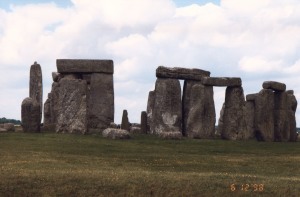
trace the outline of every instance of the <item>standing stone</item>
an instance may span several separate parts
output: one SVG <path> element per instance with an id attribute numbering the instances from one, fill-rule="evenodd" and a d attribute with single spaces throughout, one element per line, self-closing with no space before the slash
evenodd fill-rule
<path id="1" fill-rule="evenodd" d="M 30 72 L 30 84 L 29 93 L 29 97 L 36 101 L 39 104 L 40 108 L 40 122 L 42 118 L 43 94 L 42 79 L 42 73 L 40 64 L 38 64 L 35 61 L 33 65 L 31 65 Z"/>
<path id="2" fill-rule="evenodd" d="M 297 140 L 297 136 L 296 119 L 295 114 L 297 107 L 297 102 L 296 98 L 293 94 L 293 92 L 289 91 L 287 97 L 287 116 L 289 121 L 290 137 L 289 141 L 294 142 L 298 141 Z"/>
<path id="3" fill-rule="evenodd" d="M 147 128 L 148 126 L 147 130 L 152 134 L 154 133 L 153 116 L 154 107 L 155 101 L 155 91 L 150 91 L 148 96 L 147 109 Z"/>
<path id="4" fill-rule="evenodd" d="M 260 141 L 274 141 L 274 104 L 275 106 L 274 98 L 274 94 L 272 90 L 268 89 L 264 89 L 259 92 L 255 98 L 255 130 L 256 138 Z"/>
<path id="5" fill-rule="evenodd" d="M 57 119 L 59 115 L 59 95 L 60 89 L 59 91 L 60 85 L 61 84 L 57 82 L 53 82 L 52 85 L 51 93 L 50 104 L 51 124 L 57 125 Z"/>
<path id="6" fill-rule="evenodd" d="M 274 94 L 275 98 L 274 109 L 274 133 L 275 141 L 289 141 L 290 139 L 290 128 L 289 119 L 287 113 L 287 104 L 288 94 L 285 92 L 281 92 L 275 91 Z"/>
<path id="7" fill-rule="evenodd" d="M 50 95 L 50 99 L 48 96 L 48 98 L 44 104 L 44 126 L 50 125 L 51 123 L 51 109 L 50 104 L 51 92 Z"/>
<path id="8" fill-rule="evenodd" d="M 221 136 L 222 132 L 223 132 L 224 124 L 223 120 L 224 118 L 225 103 L 225 101 L 223 104 L 220 112 L 220 116 L 218 122 L 218 126 L 216 134 L 219 136 Z"/>
<path id="9" fill-rule="evenodd" d="M 189 100 L 190 100 L 189 108 L 183 113 L 187 114 L 185 133 L 187 137 L 194 138 L 213 138 L 215 133 L 215 124 L 216 118 L 214 102 L 213 97 L 213 86 L 205 86 L 199 83 L 193 85 L 190 91 L 190 96 Z"/>
<path id="10" fill-rule="evenodd" d="M 24 99 L 21 106 L 21 114 L 23 131 L 26 132 L 40 132 L 40 107 L 39 103 L 35 100 L 31 98 L 28 97 Z"/>
<path id="11" fill-rule="evenodd" d="M 123 110 L 122 119 L 121 125 L 121 129 L 128 131 L 129 131 L 130 127 L 129 119 L 128 118 L 128 114 L 127 110 Z"/>
<path id="12" fill-rule="evenodd" d="M 112 74 L 98 73 L 93 73 L 91 76 L 90 86 L 88 97 L 88 128 L 97 128 L 101 130 L 108 128 L 111 122 L 114 122 L 114 95 L 113 76 Z"/>
<path id="13" fill-rule="evenodd" d="M 255 137 L 254 120 L 255 122 L 255 102 L 253 100 L 249 100 L 245 102 L 244 113 L 245 122 L 246 126 L 245 131 L 242 135 L 244 135 L 240 138 L 247 139 L 251 139 Z"/>
<path id="14" fill-rule="evenodd" d="M 243 89 L 242 87 L 227 87 L 226 89 L 225 104 L 223 123 L 224 123 L 223 128 L 221 135 L 222 139 L 234 140 L 238 140 L 243 139 L 244 135 L 246 131 L 246 125 L 244 115 L 244 111 L 245 99 Z"/>
<path id="15" fill-rule="evenodd" d="M 141 133 L 146 134 L 147 132 L 147 113 L 144 111 L 142 111 L 141 114 Z"/>
<path id="16" fill-rule="evenodd" d="M 173 138 L 177 139 L 182 137 L 181 128 L 182 109 L 181 106 L 181 89 L 179 81 L 180 80 L 174 79 L 157 78 L 155 86 L 155 101 L 153 111 L 153 117 L 152 115 L 153 121 L 154 133 L 164 138 Z"/>
<path id="17" fill-rule="evenodd" d="M 69 133 L 78 133 L 85 134 L 87 131 L 87 103 L 86 99 L 87 89 L 87 85 L 86 81 L 82 80 L 74 79 L 68 79 L 62 78 L 59 83 L 60 84 L 59 91 L 59 100 L 58 105 L 59 109 L 57 122 L 56 127 L 56 132 Z"/>

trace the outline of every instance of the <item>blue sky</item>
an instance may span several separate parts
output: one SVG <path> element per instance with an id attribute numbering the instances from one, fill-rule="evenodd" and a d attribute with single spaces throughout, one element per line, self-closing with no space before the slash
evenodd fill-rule
<path id="1" fill-rule="evenodd" d="M 155 69 L 160 65 L 172 67 L 176 66 L 190 68 L 197 68 L 210 71 L 212 77 L 241 77 L 245 95 L 261 91 L 263 81 L 271 80 L 286 83 L 288 89 L 293 89 L 298 100 L 300 96 L 299 78 L 300 74 L 300 14 L 300 0 L 254 0 L 248 1 L 234 0 L 211 1 L 197 0 L 136 0 L 99 0 L 74 0 L 70 1 L 54 0 L 55 4 L 44 4 L 47 0 L 0 0 L 0 88 L 1 92 L 0 103 L 0 117 L 20 119 L 20 106 L 23 99 L 28 96 L 29 70 L 31 64 L 35 61 L 41 64 L 43 73 L 44 103 L 51 88 L 52 81 L 51 72 L 56 71 L 56 59 L 62 58 L 87 59 L 114 59 L 115 110 L 115 122 L 120 123 L 123 109 L 127 109 L 130 121 L 139 122 L 140 112 L 146 110 L 148 92 L 154 88 L 155 80 Z M 214 95 L 217 118 L 225 97 L 225 88 L 214 88 Z M 17 5 L 17 9 L 9 9 L 9 5 Z M 297 114 L 298 126 L 300 122 L 300 110 Z M 32 6 L 25 6 L 28 2 Z"/>

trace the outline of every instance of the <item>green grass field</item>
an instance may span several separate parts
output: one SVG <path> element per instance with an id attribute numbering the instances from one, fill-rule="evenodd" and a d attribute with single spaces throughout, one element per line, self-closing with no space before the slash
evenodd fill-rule
<path id="1" fill-rule="evenodd" d="M 154 136 L 138 135 L 129 140 L 109 140 L 96 135 L 74 135 L 49 133 L 37 134 L 15 133 L 1 133 L 0 138 L 0 196 L 274 196 L 300 196 L 300 142 L 294 143 L 284 143 L 248 141 L 200 140 L 185 139 L 179 140 L 163 140 Z"/>

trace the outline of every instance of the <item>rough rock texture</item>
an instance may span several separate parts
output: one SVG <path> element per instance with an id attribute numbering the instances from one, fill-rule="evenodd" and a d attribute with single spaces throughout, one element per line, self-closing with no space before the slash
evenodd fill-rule
<path id="1" fill-rule="evenodd" d="M 40 122 L 41 118 L 40 109 L 40 105 L 37 101 L 33 99 L 28 97 L 23 100 L 21 107 L 21 115 L 23 131 L 26 132 L 40 132 Z"/>
<path id="2" fill-rule="evenodd" d="M 154 106 L 155 102 L 155 91 L 150 91 L 148 96 L 147 109 L 147 128 L 148 126 L 147 130 L 152 134 L 154 133 L 153 118 L 152 120 Z"/>
<path id="3" fill-rule="evenodd" d="M 255 101 L 255 98 L 257 94 L 250 94 L 246 95 L 246 101 Z"/>
<path id="4" fill-rule="evenodd" d="M 29 97 L 36 101 L 40 106 L 40 122 L 42 117 L 43 98 L 43 92 L 42 75 L 41 66 L 35 62 L 33 63 L 35 64 L 31 65 L 30 72 L 30 82 L 29 93 Z"/>
<path id="5" fill-rule="evenodd" d="M 15 131 L 15 127 L 13 123 L 5 123 L 4 122 L 3 127 L 7 132 L 14 132 Z"/>
<path id="6" fill-rule="evenodd" d="M 267 81 L 263 82 L 263 86 L 262 84 L 263 89 L 271 89 L 275 91 L 285 91 L 286 89 L 286 85 L 283 83 L 278 82 L 274 81 Z"/>
<path id="7" fill-rule="evenodd" d="M 59 82 L 60 79 L 63 78 L 63 75 L 57 72 L 52 72 L 52 76 L 53 82 Z"/>
<path id="8" fill-rule="evenodd" d="M 176 136 L 181 135 L 181 120 L 182 116 L 181 99 L 181 89 L 180 85 L 179 80 L 175 79 L 171 79 L 157 78 L 155 86 L 155 100 L 153 114 L 152 116 L 153 120 L 154 134 L 158 134 L 160 136 L 164 137 L 165 132 L 172 132 L 177 133 Z"/>
<path id="9" fill-rule="evenodd" d="M 244 111 L 245 99 L 243 89 L 242 87 L 226 87 L 225 105 L 223 121 L 223 129 L 221 135 L 222 139 L 235 140 L 240 140 L 244 139 L 244 137 L 246 130 L 246 125 L 244 115 Z"/>
<path id="10" fill-rule="evenodd" d="M 86 102 L 87 85 L 86 81 L 82 80 L 72 79 L 68 79 L 62 78 L 59 83 L 60 84 L 59 93 L 59 101 L 58 105 L 59 109 L 57 122 L 56 127 L 56 132 L 69 133 L 80 133 L 85 134 L 87 131 L 87 100 Z"/>
<path id="11" fill-rule="evenodd" d="M 224 116 L 225 104 L 225 102 L 224 102 L 221 109 L 219 118 L 218 122 L 218 126 L 216 134 L 217 136 L 221 136 L 222 130 L 223 132 L 224 124 L 223 120 Z"/>
<path id="12" fill-rule="evenodd" d="M 50 104 L 51 92 L 48 96 L 48 98 L 44 104 L 44 125 L 43 123 L 44 127 L 46 125 L 52 124 L 51 119 L 51 108 Z"/>
<path id="13" fill-rule="evenodd" d="M 146 111 L 142 111 L 141 114 L 141 133 L 146 134 L 147 132 L 147 115 Z"/>
<path id="14" fill-rule="evenodd" d="M 254 126 L 255 116 L 255 104 L 253 100 L 250 100 L 245 103 L 244 111 L 244 115 L 246 127 L 245 132 L 243 134 L 242 138 L 245 139 L 250 139 L 255 138 L 255 130 Z"/>
<path id="15" fill-rule="evenodd" d="M 242 84 L 241 78 L 236 78 L 220 77 L 203 77 L 202 82 L 202 84 L 210 86 L 241 86 Z"/>
<path id="16" fill-rule="evenodd" d="M 88 97 L 88 127 L 91 128 L 105 129 L 108 128 L 111 122 L 114 122 L 114 94 L 113 75 L 109 74 L 101 73 L 92 73 L 91 78 L 90 86 Z"/>
<path id="17" fill-rule="evenodd" d="M 274 107 L 274 133 L 275 141 L 289 141 L 290 139 L 290 128 L 289 119 L 287 113 L 287 104 L 288 94 L 285 92 L 281 92 L 275 91 L 274 94 L 274 102 L 275 100 Z"/>
<path id="18" fill-rule="evenodd" d="M 178 67 L 172 68 L 161 66 L 159 66 L 156 70 L 156 77 L 161 78 L 171 78 L 187 80 L 197 80 L 201 81 L 203 76 L 210 76 L 210 72 L 208 71 L 203 70 L 199 69 L 194 69 L 180 68 Z"/>
<path id="19" fill-rule="evenodd" d="M 274 141 L 274 105 L 275 107 L 274 95 L 273 91 L 269 89 L 262 89 L 257 95 L 255 99 L 255 132 L 256 138 L 260 141 Z"/>
<path id="20" fill-rule="evenodd" d="M 57 125 L 57 119 L 59 115 L 59 104 L 58 106 L 59 100 L 59 92 L 60 84 L 58 82 L 54 82 L 53 84 L 52 82 L 52 89 L 50 95 L 50 106 L 51 120 L 51 124 Z"/>
<path id="21" fill-rule="evenodd" d="M 121 129 L 128 131 L 129 131 L 130 127 L 129 119 L 128 118 L 128 114 L 127 110 L 123 110 L 122 119 L 121 125 Z"/>
<path id="22" fill-rule="evenodd" d="M 184 100 L 189 102 L 183 102 L 183 105 L 189 105 L 184 107 L 183 114 L 185 114 L 186 118 L 184 118 L 185 124 L 185 133 L 187 137 L 194 138 L 213 138 L 215 131 L 215 124 L 216 118 L 214 102 L 213 97 L 213 86 L 205 86 L 199 83 L 195 83 L 190 90 L 185 92 L 185 93 L 189 92 L 190 94 L 189 98 Z M 187 83 L 185 87 L 188 89 L 189 84 Z"/>
<path id="23" fill-rule="evenodd" d="M 130 139 L 130 133 L 128 131 L 120 129 L 110 128 L 106 128 L 108 129 L 103 130 L 102 135 L 104 137 L 112 139 Z"/>
<path id="24" fill-rule="evenodd" d="M 57 65 L 57 69 L 59 73 L 102 73 L 113 74 L 113 61 L 111 60 L 94 60 L 76 59 L 57 59 L 56 63 Z"/>
<path id="25" fill-rule="evenodd" d="M 289 122 L 289 129 L 290 137 L 289 141 L 296 142 L 297 140 L 297 133 L 296 122 L 296 118 L 295 114 L 297 107 L 297 101 L 295 96 L 290 92 L 287 96 L 287 115 Z"/>

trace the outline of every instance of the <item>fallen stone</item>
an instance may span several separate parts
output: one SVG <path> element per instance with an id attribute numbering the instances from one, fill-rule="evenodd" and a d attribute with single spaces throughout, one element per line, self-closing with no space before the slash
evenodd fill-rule
<path id="1" fill-rule="evenodd" d="M 87 100 L 88 100 L 88 128 L 97 128 L 101 130 L 108 128 L 111 122 L 114 122 L 114 94 L 113 75 L 109 74 L 99 73 L 93 73 L 91 76 L 91 82 Z"/>
<path id="2" fill-rule="evenodd" d="M 180 132 L 162 132 L 158 134 L 159 137 L 165 139 L 171 139 L 175 140 L 173 139 L 177 140 L 182 139 L 182 133 Z"/>
<path id="3" fill-rule="evenodd" d="M 13 123 L 4 123 L 3 126 L 4 130 L 5 128 L 7 132 L 15 132 L 15 127 Z"/>
<path id="4" fill-rule="evenodd" d="M 181 120 L 182 116 L 181 99 L 181 89 L 180 85 L 179 80 L 175 79 L 171 79 L 157 78 L 155 86 L 155 101 L 153 109 L 153 116 L 152 114 L 153 121 L 154 133 L 162 137 L 164 132 L 179 132 L 181 135 Z"/>
<path id="5" fill-rule="evenodd" d="M 225 102 L 225 106 L 223 120 L 223 129 L 221 135 L 222 139 L 233 140 L 244 140 L 244 138 L 246 130 L 246 124 L 244 116 L 244 111 L 245 99 L 243 89 L 242 87 L 227 87 L 226 90 Z"/>
<path id="6" fill-rule="evenodd" d="M 43 98 L 43 90 L 42 75 L 41 66 L 35 62 L 33 63 L 35 64 L 31 65 L 30 72 L 30 84 L 29 93 L 29 97 L 36 101 L 39 104 L 40 108 L 40 123 L 41 121 L 42 116 Z"/>
<path id="7" fill-rule="evenodd" d="M 95 60 L 77 59 L 57 59 L 56 63 L 57 65 L 57 69 L 59 73 L 100 73 L 113 74 L 113 61 L 111 60 Z"/>
<path id="8" fill-rule="evenodd" d="M 203 70 L 194 68 L 194 69 L 181 68 L 177 67 L 172 68 L 161 66 L 159 66 L 156 70 L 156 77 L 161 78 L 170 78 L 188 80 L 196 80 L 201 81 L 203 76 L 210 76 L 210 72 Z"/>
<path id="9" fill-rule="evenodd" d="M 128 131 L 120 129 L 110 128 L 106 128 L 108 129 L 103 130 L 102 135 L 103 137 L 113 139 L 130 139 L 130 133 Z"/>
<path id="10" fill-rule="evenodd" d="M 141 128 L 139 127 L 132 126 L 134 127 L 131 126 L 129 130 L 130 133 L 133 134 L 139 134 L 143 133 L 141 132 Z"/>
<path id="11" fill-rule="evenodd" d="M 22 101 L 21 110 L 21 118 L 23 130 L 25 132 L 40 132 L 40 122 L 41 118 L 40 109 L 40 104 L 35 100 L 31 98 L 27 97 Z"/>
<path id="12" fill-rule="evenodd" d="M 270 89 L 276 91 L 285 91 L 286 89 L 286 85 L 283 83 L 272 81 L 267 81 L 263 82 L 263 86 L 262 84 L 263 89 Z"/>
<path id="13" fill-rule="evenodd" d="M 146 134 L 147 132 L 147 113 L 144 111 L 142 111 L 141 114 L 141 126 L 140 130 L 141 128 L 141 133 Z"/>
<path id="14" fill-rule="evenodd" d="M 274 141 L 274 106 L 275 108 L 274 94 L 272 90 L 268 89 L 262 89 L 258 94 L 255 99 L 255 132 L 257 140 L 262 141 Z"/>
<path id="15" fill-rule="evenodd" d="M 152 119 L 154 109 L 155 99 L 155 91 L 150 91 L 148 96 L 147 109 L 147 128 L 148 126 L 147 130 L 152 134 L 154 133 L 153 118 Z"/>
<path id="16" fill-rule="evenodd" d="M 246 101 L 255 101 L 255 96 L 256 98 L 257 94 L 249 94 L 247 95 L 246 96 Z"/>
<path id="17" fill-rule="evenodd" d="M 207 139 L 214 138 L 216 117 L 213 96 L 213 86 L 207 86 L 200 84 L 194 84 L 190 92 L 190 100 L 189 109 L 184 109 L 188 111 L 187 116 L 186 125 L 186 129 L 185 134 L 190 138 L 198 138 Z"/>
<path id="18" fill-rule="evenodd" d="M 202 84 L 209 86 L 241 86 L 242 84 L 241 78 L 237 78 L 221 77 L 203 77 L 202 82 Z"/>
<path id="19" fill-rule="evenodd" d="M 129 131 L 130 125 L 128 117 L 128 113 L 127 110 L 123 110 L 122 118 L 121 125 L 121 129 L 124 130 Z"/>
<path id="20" fill-rule="evenodd" d="M 56 127 L 56 132 L 69 133 L 76 133 L 85 134 L 87 131 L 87 103 L 86 98 L 87 88 L 87 84 L 85 80 L 68 79 L 62 78 L 59 83 L 60 84 L 59 93 L 59 104 L 58 102 L 59 109 L 57 122 Z"/>

